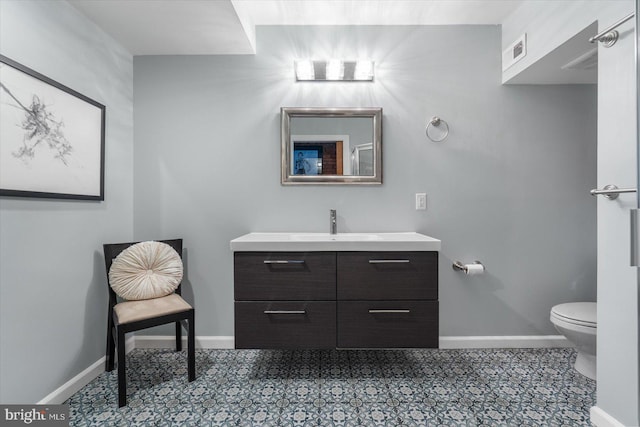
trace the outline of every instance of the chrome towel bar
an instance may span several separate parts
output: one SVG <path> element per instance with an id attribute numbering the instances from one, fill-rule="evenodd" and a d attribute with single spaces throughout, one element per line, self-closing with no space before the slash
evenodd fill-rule
<path id="1" fill-rule="evenodd" d="M 620 193 L 633 193 L 637 192 L 637 189 L 631 188 L 618 188 L 617 186 L 609 184 L 605 186 L 601 190 L 595 189 L 590 190 L 590 193 L 592 196 L 601 195 L 605 196 L 608 200 L 613 200 L 617 199 Z"/>
<path id="2" fill-rule="evenodd" d="M 590 43 L 594 43 L 598 41 L 602 43 L 604 47 L 610 47 L 614 45 L 618 39 L 619 33 L 614 29 L 616 28 L 634 17 L 636 13 L 632 13 L 626 16 L 599 33 L 588 40 Z"/>

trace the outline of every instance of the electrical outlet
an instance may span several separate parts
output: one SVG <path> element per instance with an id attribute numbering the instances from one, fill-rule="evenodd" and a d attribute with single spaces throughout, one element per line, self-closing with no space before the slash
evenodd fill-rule
<path id="1" fill-rule="evenodd" d="M 426 210 L 426 204 L 427 200 L 426 199 L 426 193 L 416 193 L 415 196 L 415 209 L 418 210 Z"/>

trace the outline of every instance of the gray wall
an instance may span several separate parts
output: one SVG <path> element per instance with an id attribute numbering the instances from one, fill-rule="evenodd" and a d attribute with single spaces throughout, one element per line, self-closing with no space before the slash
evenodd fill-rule
<path id="1" fill-rule="evenodd" d="M 0 200 L 0 403 L 22 403 L 37 402 L 74 376 L 104 356 L 106 337 L 106 314 L 107 292 L 101 246 L 103 242 L 129 240 L 133 234 L 133 66 L 132 56 L 64 1 L 13 1 L 1 0 L 0 5 L 0 53 L 106 105 L 106 202 L 66 201 L 6 198 Z"/>
<path id="2" fill-rule="evenodd" d="M 592 86 L 501 86 L 500 28 L 496 26 L 378 27 L 322 27 L 258 27 L 256 56 L 230 56 L 135 57 L 134 63 L 135 117 L 134 189 L 134 234 L 137 239 L 184 237 L 187 250 L 187 298 L 196 300 L 198 335 L 233 335 L 233 271 L 229 240 L 251 231 L 327 231 L 328 209 L 338 209 L 340 231 L 418 231 L 443 240 L 440 261 L 440 335 L 532 335 L 556 333 L 549 321 L 549 309 L 556 303 L 596 299 L 596 204 L 587 191 L 596 185 L 596 89 Z M 281 106 L 383 107 L 384 185 L 375 187 L 284 187 L 280 185 L 279 110 Z M 377 63 L 374 83 L 296 83 L 293 78 L 293 59 L 333 57 L 370 57 Z M 436 114 L 448 122 L 452 131 L 445 143 L 430 143 L 423 134 L 428 119 Z M 469 262 L 477 259 L 486 264 L 488 274 L 468 278 L 450 269 L 455 259 Z M 414 211 L 415 192 L 428 193 L 428 210 Z"/>

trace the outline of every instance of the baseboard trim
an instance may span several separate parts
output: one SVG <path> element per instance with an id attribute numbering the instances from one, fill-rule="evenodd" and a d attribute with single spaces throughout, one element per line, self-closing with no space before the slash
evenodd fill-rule
<path id="1" fill-rule="evenodd" d="M 570 347 L 574 346 L 562 335 L 542 335 L 540 336 L 446 336 L 440 337 L 439 344 L 440 348 L 444 349 L 487 348 L 559 348 Z M 207 349 L 234 349 L 234 336 L 198 336 L 196 339 L 196 348 Z M 174 348 L 175 336 L 135 336 L 135 348 Z M 183 346 L 186 345 L 186 337 L 183 337 Z"/>
<path id="2" fill-rule="evenodd" d="M 539 336 L 441 336 L 439 340 L 439 347 L 442 349 L 462 349 L 485 348 L 558 348 L 573 347 L 572 343 L 567 340 L 563 335 L 541 335 Z"/>
<path id="3" fill-rule="evenodd" d="M 205 349 L 235 349 L 234 336 L 196 336 L 196 348 Z M 135 348 L 142 348 L 146 349 L 151 348 L 175 348 L 175 336 L 146 336 L 135 336 Z M 187 338 L 183 336 L 183 349 L 187 344 Z"/>
<path id="4" fill-rule="evenodd" d="M 70 397 L 105 371 L 105 362 L 106 358 L 104 356 L 97 361 L 48 395 L 38 402 L 37 403 L 38 405 L 45 404 L 61 404 Z"/>
<path id="5" fill-rule="evenodd" d="M 591 423 L 597 427 L 624 427 L 624 424 L 619 421 L 597 406 L 590 407 L 590 419 Z"/>
<path id="6" fill-rule="evenodd" d="M 439 344 L 440 348 L 445 349 L 486 348 L 557 348 L 572 347 L 572 345 L 563 335 L 541 335 L 539 336 L 446 336 L 440 337 Z M 211 349 L 234 349 L 234 336 L 198 336 L 196 339 L 196 348 Z M 136 336 L 135 348 L 170 348 L 174 347 L 175 336 Z M 183 344 L 186 344 L 186 337 L 183 337 Z"/>
<path id="7" fill-rule="evenodd" d="M 35 404 L 61 404 L 82 388 L 92 381 L 105 371 L 106 356 L 103 356 L 87 368 L 75 376 Z M 135 348 L 135 337 L 131 336 L 126 340 L 125 347 L 126 354 L 130 352 Z"/>

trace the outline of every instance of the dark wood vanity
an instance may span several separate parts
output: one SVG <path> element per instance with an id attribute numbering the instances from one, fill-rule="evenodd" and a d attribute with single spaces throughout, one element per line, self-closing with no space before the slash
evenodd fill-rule
<path id="1" fill-rule="evenodd" d="M 257 252 L 234 252 L 235 330 L 235 347 L 239 349 L 322 349 L 345 348 L 438 348 L 438 251 L 413 251 Z"/>

